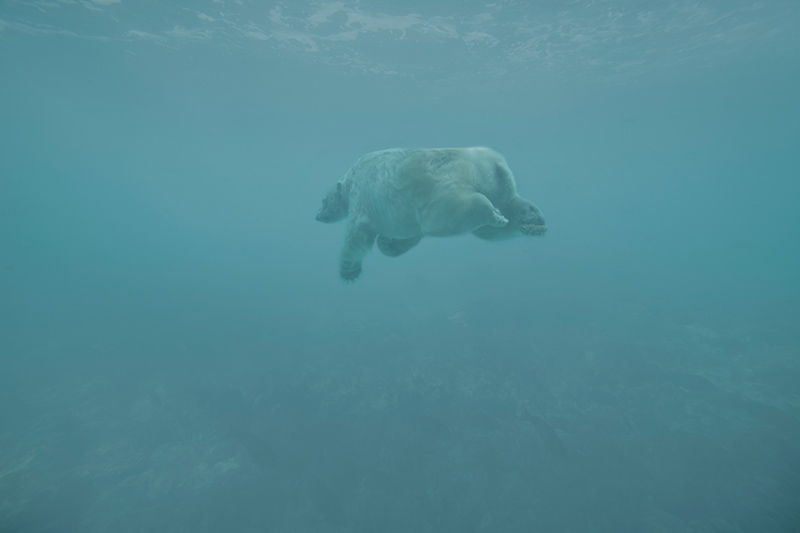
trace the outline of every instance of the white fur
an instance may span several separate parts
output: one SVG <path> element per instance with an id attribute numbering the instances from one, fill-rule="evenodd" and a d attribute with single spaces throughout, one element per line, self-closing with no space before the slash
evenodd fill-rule
<path id="1" fill-rule="evenodd" d="M 344 177 L 326 194 L 316 220 L 333 223 L 347 215 L 347 229 L 340 259 L 340 276 L 347 281 L 354 281 L 361 272 L 361 261 L 377 237 L 379 247 L 385 255 L 398 256 L 418 243 L 423 236 L 450 236 L 470 232 L 482 238 L 492 240 L 507 238 L 520 233 L 540 236 L 546 229 L 544 219 L 537 207 L 517 194 L 514 178 L 503 156 L 487 147 L 445 149 L 392 149 L 369 153 L 357 161 Z"/>

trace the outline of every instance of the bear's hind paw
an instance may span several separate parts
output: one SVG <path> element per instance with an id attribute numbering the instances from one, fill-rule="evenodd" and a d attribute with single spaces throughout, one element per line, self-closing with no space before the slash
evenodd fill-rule
<path id="1" fill-rule="evenodd" d="M 545 234 L 547 230 L 547 225 L 521 223 L 519 227 L 520 233 L 531 236 L 540 236 Z"/>
<path id="2" fill-rule="evenodd" d="M 499 210 L 495 210 L 495 217 L 493 221 L 488 224 L 493 227 L 504 227 L 508 225 L 509 221 Z"/>

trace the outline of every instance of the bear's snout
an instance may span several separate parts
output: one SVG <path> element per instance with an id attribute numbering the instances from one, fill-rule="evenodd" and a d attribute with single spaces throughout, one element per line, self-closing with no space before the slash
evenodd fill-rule
<path id="1" fill-rule="evenodd" d="M 334 218 L 331 214 L 330 210 L 323 204 L 318 211 L 315 217 L 315 220 L 320 222 L 327 223 L 333 222 Z"/>

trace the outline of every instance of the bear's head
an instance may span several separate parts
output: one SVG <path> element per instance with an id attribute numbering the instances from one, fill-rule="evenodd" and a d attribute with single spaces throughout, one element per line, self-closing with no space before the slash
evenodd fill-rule
<path id="1" fill-rule="evenodd" d="M 323 198 L 321 206 L 316 216 L 316 220 L 325 223 L 331 223 L 339 221 L 346 217 L 348 213 L 348 201 L 345 192 L 343 183 L 339 181 L 327 192 Z"/>

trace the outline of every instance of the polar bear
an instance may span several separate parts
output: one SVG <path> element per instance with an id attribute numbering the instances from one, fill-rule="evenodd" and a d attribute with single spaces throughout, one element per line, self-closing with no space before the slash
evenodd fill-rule
<path id="1" fill-rule="evenodd" d="M 316 217 L 317 221 L 331 223 L 347 218 L 347 227 L 339 261 L 340 278 L 349 282 L 355 281 L 362 272 L 362 259 L 376 240 L 379 250 L 387 256 L 396 257 L 410 250 L 425 236 L 452 236 L 470 232 L 483 239 L 498 240 L 521 234 L 534 236 L 544 234 L 547 228 L 543 215 L 537 206 L 517 194 L 515 180 L 503 156 L 489 147 L 437 149 L 389 149 L 366 154 L 326 193 Z"/>

